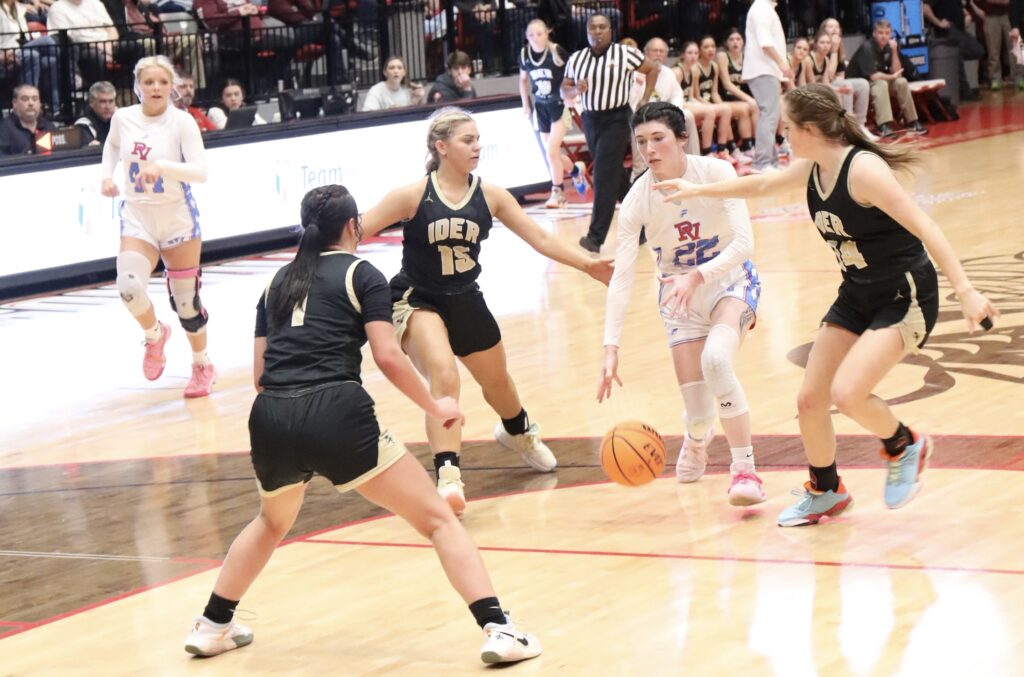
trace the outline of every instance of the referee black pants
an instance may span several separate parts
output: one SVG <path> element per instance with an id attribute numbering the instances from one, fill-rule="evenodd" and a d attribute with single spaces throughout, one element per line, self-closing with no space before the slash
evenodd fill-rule
<path id="1" fill-rule="evenodd" d="M 630 143 L 629 119 L 632 112 L 629 105 L 606 111 L 584 111 L 582 115 L 583 130 L 593 161 L 592 173 L 594 198 L 591 221 L 587 237 L 598 244 L 603 244 L 609 230 L 617 201 L 625 197 L 629 186 L 628 174 L 623 165 Z"/>

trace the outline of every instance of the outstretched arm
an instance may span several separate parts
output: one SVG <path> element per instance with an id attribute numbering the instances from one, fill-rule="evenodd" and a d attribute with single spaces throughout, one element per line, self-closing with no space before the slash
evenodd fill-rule
<path id="1" fill-rule="evenodd" d="M 490 184 L 484 184 L 485 195 L 492 206 L 492 213 L 514 233 L 525 241 L 535 250 L 548 258 L 586 273 L 595 279 L 607 285 L 612 276 L 613 266 L 611 261 L 594 259 L 580 250 L 566 243 L 556 236 L 540 228 L 522 209 L 515 199 L 506 189 Z"/>
<path id="2" fill-rule="evenodd" d="M 411 218 L 415 215 L 427 178 L 391 191 L 375 206 L 362 214 L 361 224 L 364 232 L 364 238 L 371 237 L 389 226 Z"/>
<path id="3" fill-rule="evenodd" d="M 923 211 L 898 182 L 888 165 L 877 155 L 862 154 L 855 158 L 850 171 L 851 195 L 858 203 L 876 206 L 921 240 L 952 284 L 971 333 L 983 319 L 998 316 L 998 311 L 986 297 L 973 288 L 952 247 L 942 231 L 930 216 Z"/>
<path id="4" fill-rule="evenodd" d="M 693 184 L 682 179 L 672 179 L 656 183 L 652 188 L 665 192 L 665 202 L 695 197 L 724 198 L 751 198 L 805 186 L 809 177 L 812 164 L 806 160 L 797 160 L 781 171 L 768 174 L 747 176 L 709 184 Z"/>

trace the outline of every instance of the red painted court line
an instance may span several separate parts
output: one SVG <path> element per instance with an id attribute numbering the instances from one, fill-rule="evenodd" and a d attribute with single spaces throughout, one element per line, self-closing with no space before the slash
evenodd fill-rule
<path id="1" fill-rule="evenodd" d="M 497 552 L 612 557 L 746 563 L 757 564 L 804 565 L 916 571 L 1015 575 L 1024 575 L 1024 570 L 945 566 L 909 565 L 862 562 L 848 562 L 824 560 L 789 560 L 770 558 L 760 558 L 694 555 L 666 553 L 654 553 L 584 550 L 482 546 L 477 545 L 480 551 Z M 307 543 L 405 548 L 432 549 L 433 545 L 427 544 L 339 540 L 329 539 L 306 539 Z"/>

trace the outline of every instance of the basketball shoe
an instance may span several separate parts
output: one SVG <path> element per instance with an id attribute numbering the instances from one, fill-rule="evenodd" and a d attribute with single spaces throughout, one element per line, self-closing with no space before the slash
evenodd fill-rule
<path id="1" fill-rule="evenodd" d="M 589 188 L 586 176 L 586 167 L 585 163 L 581 161 L 574 162 L 574 165 L 571 174 L 572 181 L 579 195 L 584 196 Z"/>
<path id="2" fill-rule="evenodd" d="M 544 205 L 548 209 L 557 209 L 565 207 L 567 201 L 565 197 L 563 189 L 560 187 L 553 187 L 550 196 Z"/>
<path id="3" fill-rule="evenodd" d="M 914 497 L 921 487 L 921 475 L 924 471 L 932 453 L 933 444 L 930 436 L 916 436 L 914 443 L 908 446 L 899 457 L 893 458 L 883 451 L 883 458 L 888 462 L 888 470 L 884 494 L 885 505 L 891 509 L 896 509 L 905 505 Z"/>
<path id="4" fill-rule="evenodd" d="M 699 441 L 692 438 L 688 432 L 684 434 L 684 440 L 677 459 L 675 470 L 677 481 L 683 483 L 690 483 L 698 481 L 704 475 L 708 457 L 707 448 L 715 434 L 713 428 L 709 428 L 706 437 Z"/>
<path id="5" fill-rule="evenodd" d="M 446 461 L 438 470 L 438 477 L 437 488 L 439 493 L 449 505 L 457 517 L 461 517 L 466 507 L 466 502 L 460 468 Z"/>
<path id="6" fill-rule="evenodd" d="M 164 348 L 169 338 L 171 331 L 170 327 L 163 322 L 159 322 L 161 329 L 161 337 L 155 341 L 144 341 L 145 349 L 143 363 L 143 371 L 145 378 L 152 381 L 160 377 L 164 370 L 166 362 L 164 352 Z"/>
<path id="7" fill-rule="evenodd" d="M 483 629 L 485 641 L 481 651 L 481 660 L 487 664 L 516 662 L 536 657 L 542 652 L 542 648 L 536 637 L 531 634 L 519 631 L 506 615 L 507 624 L 487 623 Z"/>
<path id="8" fill-rule="evenodd" d="M 495 439 L 506 448 L 518 452 L 524 461 L 530 466 L 540 472 L 553 472 L 557 466 L 557 459 L 548 447 L 539 437 L 539 426 L 532 422 L 526 432 L 518 435 L 512 435 L 506 431 L 503 424 L 499 422 L 495 427 L 494 432 Z"/>
<path id="9" fill-rule="evenodd" d="M 207 363 L 206 365 L 193 364 L 191 377 L 184 391 L 184 396 L 187 398 L 207 397 L 211 392 L 216 379 L 216 372 L 212 364 Z"/>
<path id="10" fill-rule="evenodd" d="M 784 510 L 778 517 L 778 525 L 784 527 L 799 526 L 818 523 L 823 516 L 833 517 L 839 515 L 852 504 L 852 498 L 840 479 L 839 485 L 836 491 L 831 490 L 824 492 L 814 489 L 811 481 L 805 482 L 803 491 L 794 489 L 791 493 L 800 497 L 796 504 Z"/>
<path id="11" fill-rule="evenodd" d="M 250 628 L 233 621 L 225 624 L 214 623 L 203 616 L 194 619 L 192 629 L 186 640 L 185 649 L 188 653 L 199 656 L 207 657 L 216 655 L 248 645 L 253 641 L 253 634 Z"/>
<path id="12" fill-rule="evenodd" d="M 734 461 L 730 466 L 731 482 L 728 490 L 729 504 L 736 506 L 749 506 L 766 501 L 766 495 L 763 489 L 763 483 L 754 470 L 753 464 L 745 461 Z"/>

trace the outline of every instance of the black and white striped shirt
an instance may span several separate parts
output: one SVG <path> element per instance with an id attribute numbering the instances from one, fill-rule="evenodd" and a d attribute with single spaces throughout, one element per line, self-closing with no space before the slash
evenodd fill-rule
<path id="1" fill-rule="evenodd" d="M 643 52 L 635 48 L 614 43 L 600 56 L 595 56 L 590 47 L 574 52 L 566 64 L 565 77 L 576 81 L 587 80 L 587 90 L 580 96 L 584 111 L 605 111 L 627 106 L 629 102 L 629 96 L 635 73 L 644 60 Z"/>

